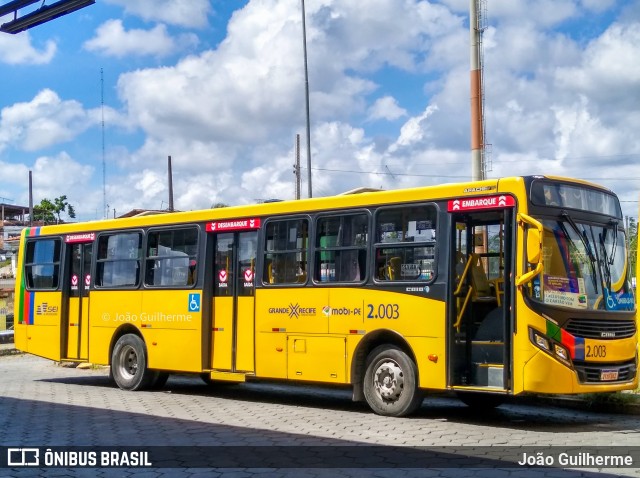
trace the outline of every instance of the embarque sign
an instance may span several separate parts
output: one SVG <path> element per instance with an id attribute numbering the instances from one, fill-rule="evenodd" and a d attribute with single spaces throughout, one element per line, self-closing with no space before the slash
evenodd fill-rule
<path id="1" fill-rule="evenodd" d="M 469 211 L 489 209 L 495 209 L 515 207 L 515 197 L 508 195 L 494 195 L 490 196 L 479 196 L 448 200 L 448 212 Z"/>

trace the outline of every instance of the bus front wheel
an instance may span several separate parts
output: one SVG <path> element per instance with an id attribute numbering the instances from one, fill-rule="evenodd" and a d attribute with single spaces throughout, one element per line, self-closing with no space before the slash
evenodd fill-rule
<path id="1" fill-rule="evenodd" d="M 417 368 L 415 363 L 400 349 L 394 346 L 379 346 L 369 354 L 364 379 L 364 394 L 367 402 L 374 412 L 380 415 L 397 417 L 409 415 L 421 405 L 423 398 L 417 384 Z"/>
<path id="2" fill-rule="evenodd" d="M 157 372 L 147 369 L 147 357 L 145 344 L 141 338 L 134 334 L 126 334 L 119 338 L 113 350 L 111 364 L 111 374 L 115 382 L 121 389 L 133 391 L 148 388 L 156 380 Z"/>

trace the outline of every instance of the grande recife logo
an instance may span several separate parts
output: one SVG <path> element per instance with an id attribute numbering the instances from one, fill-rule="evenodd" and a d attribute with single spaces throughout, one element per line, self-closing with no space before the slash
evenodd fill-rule
<path id="1" fill-rule="evenodd" d="M 493 195 L 491 196 L 478 196 L 466 198 L 461 198 L 450 200 L 448 202 L 448 212 L 468 211 L 490 209 L 497 209 L 515 207 L 515 197 L 508 195 Z"/>
<path id="2" fill-rule="evenodd" d="M 261 223 L 260 218 L 246 218 L 242 219 L 232 219 L 208 222 L 206 228 L 206 232 L 229 232 L 251 230 L 259 229 Z"/>

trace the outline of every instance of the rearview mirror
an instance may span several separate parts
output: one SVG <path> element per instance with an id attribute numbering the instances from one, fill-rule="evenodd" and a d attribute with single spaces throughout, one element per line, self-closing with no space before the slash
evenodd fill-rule
<path id="1" fill-rule="evenodd" d="M 527 231 L 527 261 L 531 264 L 537 264 L 541 261 L 542 242 L 542 238 L 540 233 L 537 229 L 533 228 L 529 228 Z"/>

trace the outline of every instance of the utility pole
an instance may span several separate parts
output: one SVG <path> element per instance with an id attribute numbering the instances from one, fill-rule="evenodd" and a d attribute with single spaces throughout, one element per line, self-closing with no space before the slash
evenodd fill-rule
<path id="1" fill-rule="evenodd" d="M 304 0 L 301 0 L 302 10 L 302 19 L 303 41 L 304 61 L 305 83 L 306 118 L 307 151 L 308 188 L 308 197 L 312 199 L 312 176 L 311 167 L 310 124 L 309 86 L 308 73 L 307 50 L 306 33 L 305 4 Z"/>
<path id="2" fill-rule="evenodd" d="M 471 69 L 470 74 L 471 104 L 471 138 L 472 180 L 476 181 L 485 179 L 484 157 L 484 132 L 482 67 L 482 32 L 479 5 L 483 0 L 470 0 L 470 65 Z"/>
<path id="3" fill-rule="evenodd" d="M 170 154 L 168 157 L 168 178 L 169 200 L 169 212 L 174 212 L 174 204 L 173 191 L 172 168 L 172 162 Z"/>
<path id="4" fill-rule="evenodd" d="M 32 172 L 30 169 L 28 177 L 29 197 L 29 208 L 30 226 L 34 225 L 33 224 L 33 198 L 32 177 Z"/>
<path id="5" fill-rule="evenodd" d="M 295 161 L 294 165 L 295 185 L 295 199 L 299 201 L 301 194 L 301 181 L 300 158 L 300 135 L 296 133 L 295 146 Z"/>

